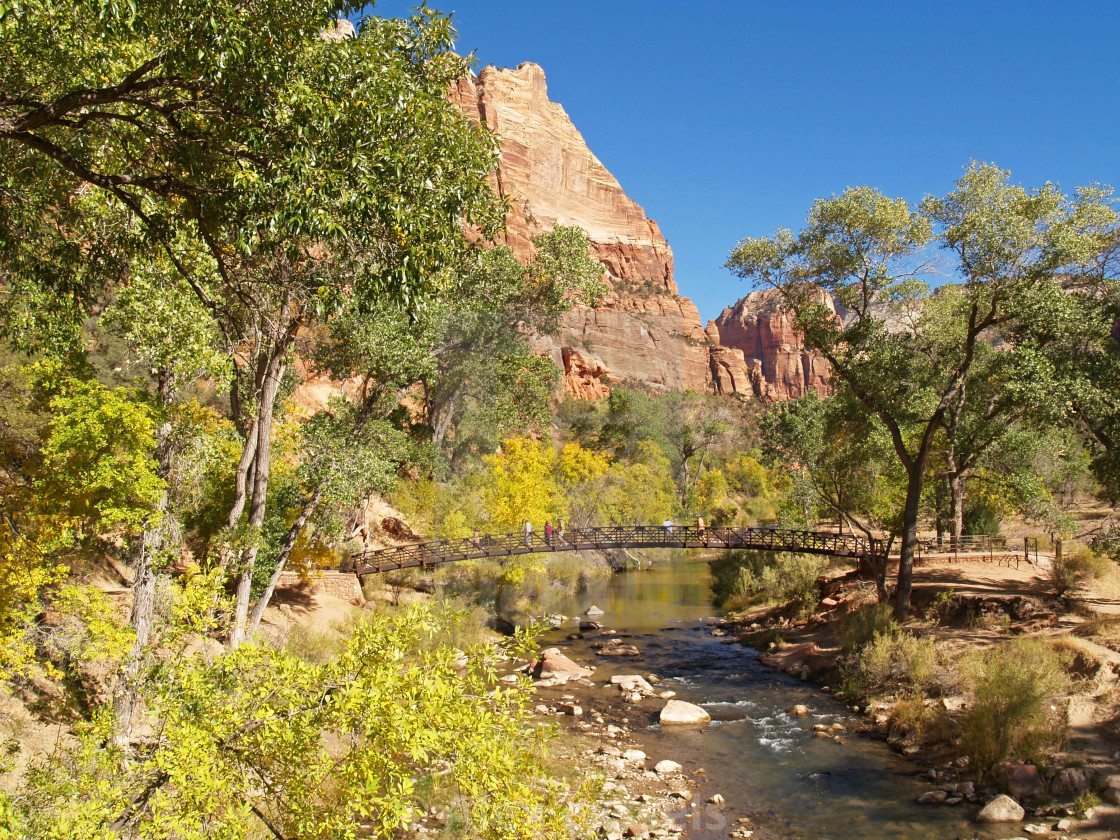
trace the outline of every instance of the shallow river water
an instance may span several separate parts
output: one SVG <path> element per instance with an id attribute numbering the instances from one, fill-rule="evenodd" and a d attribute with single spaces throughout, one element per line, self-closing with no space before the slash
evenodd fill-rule
<path id="1" fill-rule="evenodd" d="M 575 659 L 595 664 L 597 684 L 617 673 L 656 673 L 683 700 L 704 705 L 714 720 L 704 729 L 660 729 L 650 717 L 632 718 L 635 733 L 652 762 L 669 757 L 692 769 L 704 767 L 708 783 L 701 785 L 696 801 L 701 803 L 715 791 L 726 797 L 727 808 L 719 810 L 701 805 L 680 815 L 692 840 L 727 837 L 736 815 L 756 815 L 756 837 L 790 837 L 805 840 L 918 840 L 938 840 L 962 837 L 1002 838 L 1018 835 L 1021 826 L 982 828 L 970 820 L 978 805 L 942 806 L 916 804 L 915 798 L 931 786 L 918 776 L 920 768 L 896 755 L 881 741 L 845 733 L 842 743 L 814 736 L 813 724 L 839 722 L 851 729 L 861 723 L 843 704 L 808 684 L 760 665 L 754 650 L 711 635 L 708 620 L 720 613 L 713 606 L 706 561 L 692 556 L 655 563 L 651 570 L 619 574 L 592 583 L 586 591 L 573 593 L 566 615 L 581 615 L 592 603 L 604 610 L 603 627 L 632 633 L 643 658 L 631 661 L 596 657 L 587 640 L 564 641 L 571 625 L 547 641 L 563 646 Z M 796 703 L 806 704 L 813 714 L 803 719 L 787 712 Z"/>

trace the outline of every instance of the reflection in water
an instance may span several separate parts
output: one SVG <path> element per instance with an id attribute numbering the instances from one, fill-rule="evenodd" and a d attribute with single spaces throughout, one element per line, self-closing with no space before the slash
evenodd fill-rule
<path id="1" fill-rule="evenodd" d="M 754 651 L 710 635 L 704 620 L 714 615 L 706 562 L 692 555 L 654 563 L 652 570 L 621 574 L 591 584 L 588 590 L 573 597 L 566 614 L 580 614 L 594 603 L 606 612 L 599 620 L 608 628 L 633 633 L 644 657 L 635 661 L 603 660 L 588 647 L 590 640 L 562 642 L 577 659 L 597 664 L 596 683 L 619 673 L 657 673 L 681 699 L 704 705 L 714 720 L 706 729 L 663 730 L 655 724 L 656 701 L 643 703 L 647 729 L 639 738 L 653 762 L 670 757 L 689 768 L 704 767 L 710 784 L 701 793 L 720 792 L 737 812 L 761 812 L 779 825 L 779 835 L 814 840 L 905 840 L 938 840 L 963 836 L 1008 837 L 1016 833 L 1009 828 L 980 829 L 969 820 L 976 806 L 918 806 L 914 798 L 930 787 L 917 778 L 917 769 L 879 742 L 845 734 L 842 743 L 815 735 L 813 725 L 838 723 L 849 729 L 862 723 L 838 701 L 787 675 L 775 673 L 759 664 Z M 719 812 L 701 807 L 687 816 L 688 836 L 693 839 L 726 838 L 732 827 Z M 797 703 L 807 704 L 812 714 L 804 718 L 791 716 L 787 710 Z M 561 640 L 570 626 L 556 635 Z"/>

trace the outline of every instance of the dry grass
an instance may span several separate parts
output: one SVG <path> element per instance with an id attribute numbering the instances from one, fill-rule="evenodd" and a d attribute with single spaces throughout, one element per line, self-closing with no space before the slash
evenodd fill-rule
<path id="1" fill-rule="evenodd" d="M 997 765 L 1012 760 L 1033 763 L 1043 759 L 1048 749 L 1060 743 L 1064 736 L 1064 724 L 1055 713 L 1051 699 L 1069 689 L 1069 680 L 1058 651 L 1047 641 L 1023 638 L 969 656 L 964 668 L 970 688 L 971 701 L 961 718 L 961 751 L 970 758 L 972 765 L 982 777 L 988 776 Z"/>

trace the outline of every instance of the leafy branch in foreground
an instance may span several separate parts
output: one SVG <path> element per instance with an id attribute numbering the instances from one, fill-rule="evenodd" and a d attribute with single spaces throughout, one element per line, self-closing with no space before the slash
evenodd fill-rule
<path id="1" fill-rule="evenodd" d="M 319 665 L 288 653 L 247 644 L 213 662 L 171 651 L 161 659 L 148 701 L 154 714 L 154 735 L 129 763 L 115 747 L 104 745 L 110 721 L 95 719 L 72 747 L 59 749 L 34 771 L 14 800 L 27 838 L 104 838 L 126 836 L 229 837 L 328 838 L 391 837 L 436 799 L 451 803 L 478 838 L 567 837 L 569 791 L 548 779 L 543 762 L 549 731 L 527 725 L 528 686 L 499 684 L 489 663 L 499 651 L 484 647 L 470 651 L 467 667 L 456 666 L 458 653 L 441 640 L 457 621 L 453 614 L 428 608 L 412 608 L 361 622 L 336 656 Z M 509 654 L 524 653 L 525 638 L 512 641 Z"/>

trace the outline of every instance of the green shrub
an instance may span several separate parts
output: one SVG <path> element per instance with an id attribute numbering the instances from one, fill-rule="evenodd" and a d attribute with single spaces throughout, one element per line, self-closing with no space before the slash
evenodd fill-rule
<path id="1" fill-rule="evenodd" d="M 1092 580 L 1105 577 L 1113 566 L 1107 558 L 1097 554 L 1086 546 L 1076 543 L 1068 543 L 1063 546 L 1063 556 L 1052 561 L 1049 573 L 1049 581 L 1055 593 L 1062 596 L 1073 593 L 1082 588 Z"/>
<path id="2" fill-rule="evenodd" d="M 1068 688 L 1069 683 L 1058 654 L 1050 644 L 1034 639 L 1019 639 L 974 655 L 967 660 L 965 669 L 970 687 L 971 701 L 960 720 L 962 732 L 961 749 L 982 776 L 988 776 L 996 765 L 1012 760 L 1033 762 L 1041 759 L 1046 748 L 1060 742 L 1065 729 L 1052 711 L 1050 699 Z"/>
<path id="3" fill-rule="evenodd" d="M 713 579 L 713 590 L 718 604 L 728 610 L 744 609 L 751 606 L 770 603 L 796 603 L 800 612 L 810 612 L 818 602 L 817 578 L 829 566 L 826 559 L 810 555 L 748 551 L 728 551 L 709 563 Z"/>
<path id="4" fill-rule="evenodd" d="M 865 605 L 846 617 L 842 625 L 843 650 L 845 654 L 853 654 L 873 640 L 876 636 L 897 634 L 898 627 L 891 604 L 879 602 Z"/>
<path id="5" fill-rule="evenodd" d="M 875 635 L 852 656 L 845 669 L 848 692 L 864 697 L 887 693 L 899 693 L 913 697 L 924 698 L 934 693 L 941 693 L 955 682 L 953 673 L 941 660 L 936 643 L 931 639 L 918 637 L 896 629 L 892 632 L 881 632 Z"/>

